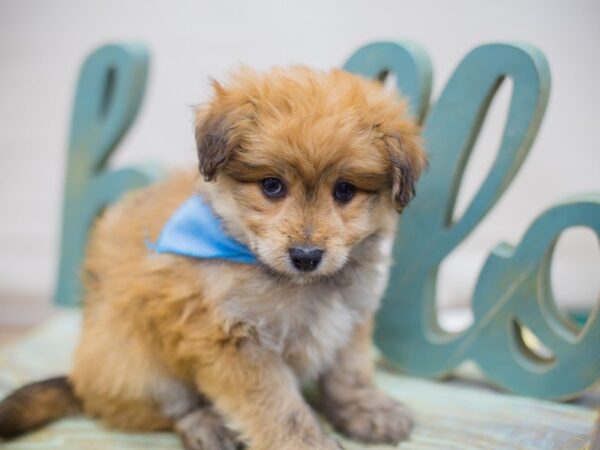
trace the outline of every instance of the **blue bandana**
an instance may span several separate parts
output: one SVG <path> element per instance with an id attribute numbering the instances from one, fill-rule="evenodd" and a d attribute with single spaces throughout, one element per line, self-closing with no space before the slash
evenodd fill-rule
<path id="1" fill-rule="evenodd" d="M 248 247 L 228 236 L 223 229 L 220 219 L 214 214 L 212 210 L 202 199 L 199 195 L 193 195 L 172 215 L 164 227 L 156 243 L 146 242 L 147 247 L 159 253 L 171 253 L 201 259 L 220 259 L 239 263 L 256 264 L 256 257 Z"/>

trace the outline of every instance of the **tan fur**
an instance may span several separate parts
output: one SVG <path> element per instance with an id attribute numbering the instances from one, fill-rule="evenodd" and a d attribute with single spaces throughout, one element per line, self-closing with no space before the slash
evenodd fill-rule
<path id="1" fill-rule="evenodd" d="M 412 197 L 414 184 L 426 162 L 415 124 L 407 118 L 404 103 L 377 84 L 338 70 L 326 73 L 298 67 L 261 74 L 243 68 L 224 87 L 216 83 L 214 99 L 197 112 L 196 134 L 202 180 L 192 173 L 175 173 L 164 182 L 129 195 L 100 218 L 92 231 L 85 266 L 86 297 L 83 332 L 70 379 L 87 412 L 118 428 L 150 430 L 175 427 L 190 448 L 213 448 L 208 441 L 221 432 L 200 431 L 190 438 L 193 422 L 211 411 L 241 433 L 241 438 L 257 450 L 340 448 L 322 430 L 298 390 L 299 382 L 320 377 L 326 413 L 341 432 L 368 442 L 395 442 L 407 436 L 411 421 L 405 409 L 378 392 L 371 382 L 371 321 L 383 291 L 397 214 Z M 223 220 L 228 233 L 248 245 L 261 261 L 257 266 L 193 259 L 149 251 L 144 241 L 154 241 L 173 211 L 194 192 L 201 193 Z M 313 245 L 325 250 L 322 262 L 314 272 L 298 272 L 289 261 L 288 248 L 294 245 Z M 276 176 L 285 181 L 287 196 L 269 200 L 261 191 L 260 180 Z M 331 195 L 337 180 L 353 183 L 359 190 L 349 204 L 338 204 Z"/>

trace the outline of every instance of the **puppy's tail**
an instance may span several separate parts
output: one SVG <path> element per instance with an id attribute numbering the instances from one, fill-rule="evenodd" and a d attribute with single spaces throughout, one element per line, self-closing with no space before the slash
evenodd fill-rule
<path id="1" fill-rule="evenodd" d="M 71 382 L 64 376 L 33 383 L 23 386 L 12 393 L 0 402 L 0 440 L 9 440 L 29 431 L 36 429 L 50 422 L 66 416 L 76 415 L 82 412 L 82 404 L 75 395 Z"/>

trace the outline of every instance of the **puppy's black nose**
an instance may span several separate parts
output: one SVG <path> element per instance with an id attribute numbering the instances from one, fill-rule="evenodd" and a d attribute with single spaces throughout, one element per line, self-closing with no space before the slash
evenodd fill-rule
<path id="1" fill-rule="evenodd" d="M 290 247 L 289 252 L 290 258 L 294 266 L 301 271 L 314 271 L 322 259 L 323 250 L 313 247 Z"/>

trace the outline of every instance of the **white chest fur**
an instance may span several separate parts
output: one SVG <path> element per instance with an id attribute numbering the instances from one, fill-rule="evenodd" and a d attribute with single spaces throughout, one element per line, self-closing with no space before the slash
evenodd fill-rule
<path id="1" fill-rule="evenodd" d="M 261 344 L 280 354 L 302 380 L 314 378 L 333 362 L 336 352 L 348 342 L 356 325 L 362 322 L 377 308 L 385 279 L 385 264 L 380 264 L 366 269 L 355 271 L 343 282 L 326 282 L 302 286 L 261 281 L 252 282 L 238 287 L 234 293 L 222 304 L 224 312 L 232 322 L 243 322 L 253 327 L 257 331 Z"/>
<path id="2" fill-rule="evenodd" d="M 306 379 L 315 377 L 320 371 L 331 363 L 335 355 L 336 350 L 343 346 L 348 340 L 356 323 L 364 316 L 363 312 L 346 303 L 344 297 L 340 292 L 325 290 L 320 292 L 316 290 L 308 290 L 305 295 L 295 301 L 297 306 L 290 314 L 280 318 L 280 324 L 284 325 L 280 338 L 282 355 L 288 364 L 293 368 L 300 378 Z"/>

